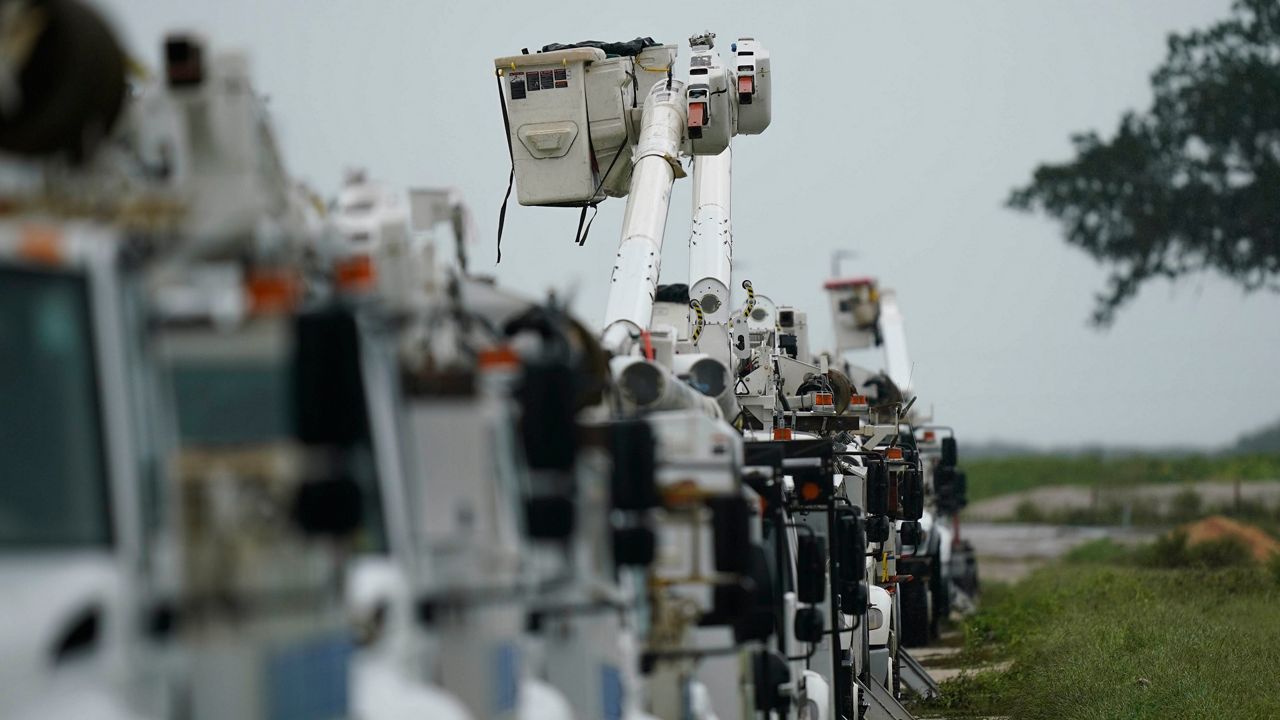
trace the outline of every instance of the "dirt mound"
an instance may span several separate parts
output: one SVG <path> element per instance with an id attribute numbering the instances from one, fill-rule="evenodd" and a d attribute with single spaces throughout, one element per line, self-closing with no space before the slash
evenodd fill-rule
<path id="1" fill-rule="evenodd" d="M 1231 537 L 1237 538 L 1248 547 L 1256 560 L 1264 561 L 1271 555 L 1280 551 L 1280 542 L 1259 528 L 1236 521 L 1220 515 L 1215 515 L 1182 527 L 1186 534 L 1190 545 Z"/>

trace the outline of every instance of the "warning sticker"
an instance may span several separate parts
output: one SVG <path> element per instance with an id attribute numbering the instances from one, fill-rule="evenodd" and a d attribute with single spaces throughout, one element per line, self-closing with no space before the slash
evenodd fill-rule
<path id="1" fill-rule="evenodd" d="M 542 70 L 530 70 L 526 72 L 510 72 L 511 95 L 512 100 L 526 98 L 526 93 L 561 88 L 568 88 L 572 77 L 571 71 L 566 68 L 558 68 Z"/>

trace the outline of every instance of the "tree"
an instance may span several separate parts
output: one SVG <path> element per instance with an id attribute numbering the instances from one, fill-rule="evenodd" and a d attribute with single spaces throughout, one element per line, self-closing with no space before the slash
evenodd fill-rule
<path id="1" fill-rule="evenodd" d="M 1063 225 L 1066 240 L 1111 269 L 1107 290 L 1098 294 L 1093 321 L 1098 326 L 1110 325 L 1118 308 L 1135 296 L 1141 284 L 1153 278 L 1174 278 L 1215 269 L 1248 290 L 1280 290 L 1280 101 L 1280 0 L 1235 0 L 1230 17 L 1205 30 L 1169 35 L 1167 59 L 1150 77 L 1155 98 L 1149 111 L 1125 113 L 1113 138 L 1104 140 L 1092 131 L 1072 136 L 1075 158 L 1063 164 L 1040 164 L 1030 184 L 1012 191 L 1007 204 L 1016 210 L 1045 212 Z"/>

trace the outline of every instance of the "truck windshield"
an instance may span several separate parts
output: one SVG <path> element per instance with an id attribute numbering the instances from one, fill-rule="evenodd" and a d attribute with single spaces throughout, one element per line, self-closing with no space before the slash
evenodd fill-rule
<path id="1" fill-rule="evenodd" d="M 295 430 L 292 414 L 291 388 L 292 378 L 286 364 L 276 359 L 183 359 L 171 361 L 171 370 L 176 400 L 179 431 L 182 445 L 209 446 L 249 446 L 293 441 Z M 386 547 L 376 469 L 370 445 L 366 442 L 353 449 L 348 459 L 351 475 L 361 489 L 364 523 L 357 539 L 359 550 L 384 553 Z"/>
<path id="2" fill-rule="evenodd" d="M 0 548 L 53 548 L 109 545 L 112 539 L 107 475 L 87 283 L 83 276 L 0 267 Z"/>
<path id="3" fill-rule="evenodd" d="M 291 437 L 293 430 L 288 410 L 288 373 L 281 364 L 265 360 L 258 362 L 184 361 L 173 366 L 173 378 L 180 436 L 184 444 L 207 445 L 256 444 L 286 440 Z"/>

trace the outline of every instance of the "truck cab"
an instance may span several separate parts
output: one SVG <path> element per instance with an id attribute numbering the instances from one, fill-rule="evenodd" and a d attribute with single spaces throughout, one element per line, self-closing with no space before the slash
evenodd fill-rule
<path id="1" fill-rule="evenodd" d="M 140 343 L 144 322 L 137 310 L 137 286 L 125 267 L 121 233 L 98 224 L 31 215 L 0 222 L 0 382 L 5 400 L 0 406 L 0 474 L 7 479 L 0 488 L 0 572 L 6 591 L 0 601 L 0 612 L 16 621 L 6 623 L 0 653 L 0 713 L 7 717 L 161 717 L 166 709 L 162 693 L 148 692 L 149 656 L 153 649 L 146 622 L 153 583 L 144 529 L 162 469 L 163 436 L 146 354 Z"/>

